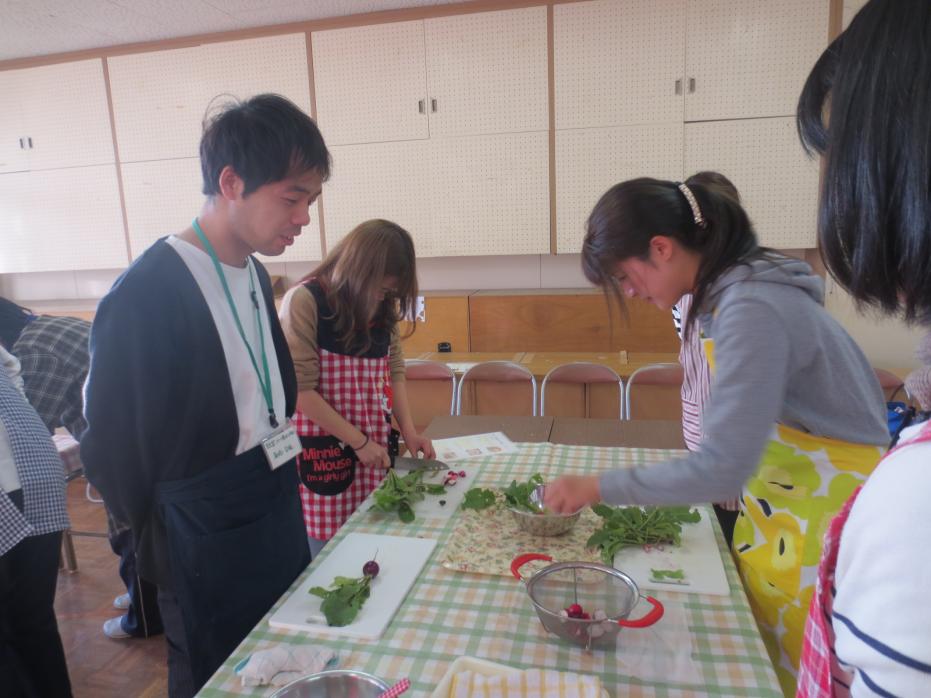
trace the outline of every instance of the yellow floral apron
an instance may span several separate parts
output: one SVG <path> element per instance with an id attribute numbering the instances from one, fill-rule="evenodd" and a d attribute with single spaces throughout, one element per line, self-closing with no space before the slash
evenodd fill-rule
<path id="1" fill-rule="evenodd" d="M 856 444 L 808 434 L 776 423 L 764 450 L 757 471 L 744 486 L 732 544 L 735 560 L 763 639 L 785 695 L 794 696 L 805 622 L 814 588 L 824 535 L 831 520 L 856 488 L 863 483 L 878 463 L 885 449 L 873 445 Z M 703 338 L 703 346 L 710 365 L 714 372 L 713 339 Z"/>

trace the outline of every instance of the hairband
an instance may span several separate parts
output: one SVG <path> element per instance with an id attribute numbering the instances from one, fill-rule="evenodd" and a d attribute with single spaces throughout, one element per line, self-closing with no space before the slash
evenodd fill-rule
<path id="1" fill-rule="evenodd" d="M 691 209 L 695 224 L 702 228 L 707 228 L 707 222 L 703 216 L 697 201 L 693 193 L 685 183 L 677 183 L 677 187 L 687 201 Z"/>

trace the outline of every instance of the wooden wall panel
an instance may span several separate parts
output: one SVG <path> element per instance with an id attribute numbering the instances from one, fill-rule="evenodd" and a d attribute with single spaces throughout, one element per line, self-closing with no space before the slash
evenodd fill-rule
<path id="1" fill-rule="evenodd" d="M 495 294 L 491 292 L 476 293 L 469 297 L 469 320 L 472 351 L 634 351 L 677 352 L 679 345 L 670 314 L 642 301 L 635 300 L 628 303 L 628 319 L 623 319 L 615 309 L 610 318 L 606 300 L 600 293 L 574 292 L 570 293 L 548 292 Z"/>
<path id="2" fill-rule="evenodd" d="M 681 405 L 681 391 L 680 386 L 659 386 L 647 385 L 639 386 L 635 384 L 631 391 L 631 418 L 637 420 L 676 420 L 681 421 L 682 412 Z"/>
<path id="3" fill-rule="evenodd" d="M 469 329 L 469 307 L 467 295 L 455 296 L 441 296 L 425 295 L 425 322 L 418 322 L 414 334 L 403 340 L 404 335 L 409 331 L 410 322 L 403 322 L 401 327 L 402 345 L 406 357 L 413 358 L 418 354 L 425 352 L 436 352 L 438 342 L 450 342 L 452 352 L 470 352 Z"/>
<path id="4" fill-rule="evenodd" d="M 417 430 L 421 432 L 427 427 L 434 417 L 449 415 L 452 397 L 452 385 L 450 380 L 407 380 L 405 383 L 413 420 Z"/>

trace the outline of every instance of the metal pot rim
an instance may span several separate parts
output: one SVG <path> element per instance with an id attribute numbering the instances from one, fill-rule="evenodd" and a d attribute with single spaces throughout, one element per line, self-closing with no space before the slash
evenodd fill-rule
<path id="1" fill-rule="evenodd" d="M 375 676 L 361 671 L 346 669 L 331 669 L 306 675 L 295 680 L 278 689 L 268 698 L 280 698 L 285 695 L 285 692 L 292 687 L 308 681 L 308 679 L 322 679 L 331 676 L 337 676 L 357 678 L 373 683 L 384 691 L 391 687 L 387 683 Z"/>
<path id="2" fill-rule="evenodd" d="M 534 598 L 533 589 L 536 584 L 550 574 L 570 569 L 593 570 L 614 576 L 624 582 L 631 591 L 631 595 L 627 606 L 622 613 L 607 617 L 608 620 L 617 621 L 626 619 L 640 600 L 640 590 L 635 581 L 627 574 L 615 568 L 597 563 L 582 561 L 569 561 L 553 563 L 538 571 L 525 581 L 526 589 L 532 603 L 538 612 L 554 618 L 563 618 L 560 614 L 544 607 Z M 584 623 L 595 623 L 604 621 L 591 619 L 587 620 L 572 618 L 573 622 Z"/>

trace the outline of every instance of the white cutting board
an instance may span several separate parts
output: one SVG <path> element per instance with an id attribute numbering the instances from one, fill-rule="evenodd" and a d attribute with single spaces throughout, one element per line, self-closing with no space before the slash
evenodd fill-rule
<path id="1" fill-rule="evenodd" d="M 270 618 L 269 623 L 271 627 L 305 631 L 312 635 L 343 636 L 371 640 L 380 638 L 414 583 L 436 546 L 437 540 L 359 533 L 349 533 L 323 560 Z M 372 582 L 371 594 L 352 623 L 342 627 L 328 627 L 320 609 L 322 599 L 309 593 L 309 589 L 315 586 L 330 588 L 335 576 L 356 577 L 361 576 L 364 563 L 372 558 L 376 551 L 380 572 Z"/>
<path id="2" fill-rule="evenodd" d="M 683 524 L 681 546 L 665 546 L 661 549 L 653 548 L 647 551 L 639 547 L 624 548 L 615 555 L 614 567 L 628 574 L 640 588 L 666 592 L 695 593 L 726 596 L 730 594 L 730 589 L 710 519 L 711 511 L 700 507 L 701 519 L 697 524 Z M 650 582 L 651 568 L 669 570 L 680 569 L 684 571 L 687 585 Z"/>
<path id="3" fill-rule="evenodd" d="M 462 502 L 467 491 L 473 487 L 479 468 L 477 463 L 459 462 L 433 476 L 426 472 L 422 481 L 426 484 L 441 484 L 450 470 L 466 473 L 466 477 L 459 477 L 455 485 L 447 488 L 446 495 L 436 495 L 426 494 L 424 499 L 414 504 L 413 508 L 416 519 L 450 519 Z M 364 511 L 368 511 L 372 516 L 389 517 L 401 523 L 395 512 L 387 513 L 371 509 L 373 503 L 374 491 L 361 505 Z M 397 470 L 399 476 L 406 475 L 409 471 Z M 439 500 L 444 500 L 446 504 L 440 505 Z"/>

